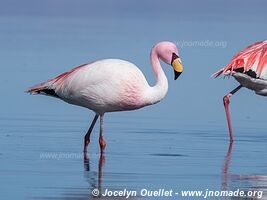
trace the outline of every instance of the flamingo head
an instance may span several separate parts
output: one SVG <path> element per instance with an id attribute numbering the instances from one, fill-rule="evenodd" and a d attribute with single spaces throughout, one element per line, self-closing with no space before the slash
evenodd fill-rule
<path id="1" fill-rule="evenodd" d="M 171 42 L 168 42 L 164 41 L 166 42 L 161 42 L 156 45 L 155 47 L 158 54 L 159 58 L 167 64 L 171 65 L 173 67 L 174 71 L 174 78 L 175 80 L 180 76 L 183 71 L 183 68 L 181 59 L 179 55 L 178 50 L 175 44 Z"/>

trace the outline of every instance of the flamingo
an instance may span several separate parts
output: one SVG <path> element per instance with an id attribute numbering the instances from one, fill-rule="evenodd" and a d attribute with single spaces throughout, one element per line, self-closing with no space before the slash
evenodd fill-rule
<path id="1" fill-rule="evenodd" d="M 232 76 L 239 82 L 239 86 L 223 97 L 223 101 L 225 109 L 229 131 L 230 137 L 230 142 L 233 142 L 233 134 L 231 122 L 229 109 L 230 97 L 233 95 L 243 87 L 247 88 L 251 90 L 255 91 L 256 94 L 263 96 L 267 96 L 267 40 L 263 41 L 257 42 L 245 48 L 237 54 L 231 59 L 230 63 L 212 75 L 212 77 L 218 77 L 219 75 Z"/>
<path id="2" fill-rule="evenodd" d="M 156 44 L 151 50 L 150 59 L 153 71 L 156 78 L 156 83 L 152 88 L 148 83 L 145 77 L 138 67 L 128 61 L 117 59 L 107 59 L 99 60 L 86 64 L 81 65 L 54 78 L 45 82 L 39 84 L 28 89 L 27 92 L 31 94 L 39 94 L 46 95 L 58 98 L 68 103 L 87 108 L 95 112 L 95 116 L 84 138 L 84 153 L 86 154 L 88 145 L 90 142 L 90 135 L 100 115 L 100 128 L 99 141 L 101 152 L 103 154 L 106 144 L 103 134 L 104 128 L 104 114 L 107 112 L 124 111 L 133 110 L 157 103 L 163 99 L 167 92 L 168 88 L 168 81 L 162 68 L 160 63 L 160 59 L 173 67 L 175 80 L 179 77 L 183 70 L 181 59 L 180 59 L 176 45 L 170 42 L 164 41 Z"/>

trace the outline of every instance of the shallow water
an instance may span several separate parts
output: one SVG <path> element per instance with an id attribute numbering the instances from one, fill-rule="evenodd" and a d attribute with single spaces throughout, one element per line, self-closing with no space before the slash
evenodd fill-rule
<path id="1" fill-rule="evenodd" d="M 238 85 L 233 79 L 211 79 L 210 75 L 226 64 L 235 53 L 251 43 L 266 39 L 266 2 L 252 4 L 248 1 L 226 1 L 220 2 L 209 0 L 204 2 L 167 0 L 163 2 L 145 1 L 141 4 L 121 0 L 117 1 L 84 1 L 50 0 L 42 1 L 28 0 L 26 1 L 4 1 L 0 8 L 0 49 L 1 53 L 0 78 L 1 95 L 0 112 L 0 199 L 69 200 L 83 200 L 92 198 L 92 191 L 97 188 L 103 192 L 107 189 L 112 190 L 156 190 L 163 189 L 178 192 L 182 190 L 266 190 L 267 180 L 267 169 L 266 98 L 256 96 L 251 91 L 243 89 L 231 101 L 231 113 L 236 142 L 229 148 L 228 134 L 222 103 L 222 96 Z M 153 45 L 162 40 L 169 40 L 177 45 L 184 67 L 184 71 L 177 81 L 173 81 L 173 70 L 162 62 L 163 69 L 169 81 L 169 90 L 165 99 L 157 105 L 131 112 L 109 114 L 105 116 L 105 137 L 107 144 L 105 156 L 99 154 L 98 136 L 99 124 L 94 129 L 88 151 L 89 161 L 83 159 L 83 138 L 94 115 L 84 109 L 68 105 L 55 99 L 38 96 L 31 96 L 23 93 L 28 87 L 51 78 L 78 65 L 105 58 L 119 58 L 128 60 L 136 64 L 144 74 L 151 85 L 155 84 L 155 78 L 150 65 L 149 58 L 150 50 Z M 203 197 L 183 197 L 179 195 L 171 197 L 155 197 L 155 199 L 203 199 Z M 134 199 L 146 199 L 138 194 Z M 213 45 L 202 45 L 207 41 Z M 211 197 L 208 199 L 219 199 L 219 197 Z M 216 46 L 218 42 L 225 45 Z"/>
<path id="2" fill-rule="evenodd" d="M 247 131 L 250 129 L 235 129 L 236 140 L 232 146 L 228 146 L 228 134 L 225 127 L 215 126 L 203 126 L 198 130 L 192 126 L 192 130 L 180 128 L 168 119 L 139 117 L 135 118 L 126 118 L 117 114 L 109 114 L 106 120 L 105 127 L 105 135 L 107 146 L 105 155 L 99 155 L 98 138 L 98 123 L 94 130 L 88 152 L 89 160 L 84 162 L 82 153 L 83 137 L 88 123 L 83 119 L 75 117 L 41 115 L 17 117 L 0 117 L 0 142 L 1 150 L 0 154 L 1 162 L 0 169 L 1 177 L 0 181 L 1 189 L 1 195 L 7 199 L 88 199 L 92 197 L 92 190 L 96 188 L 102 191 L 109 190 L 120 190 L 124 189 L 138 191 L 142 189 L 155 190 L 161 189 L 178 191 L 185 190 L 237 190 L 265 190 L 266 194 L 267 180 L 266 144 L 267 136 L 264 130 L 259 128 L 255 131 Z M 158 197 L 158 199 L 186 199 L 190 197 L 172 196 L 174 197 Z M 138 195 L 132 199 L 147 199 Z M 161 128 L 158 124 L 168 124 Z M 216 199 L 214 196 L 208 199 Z"/>

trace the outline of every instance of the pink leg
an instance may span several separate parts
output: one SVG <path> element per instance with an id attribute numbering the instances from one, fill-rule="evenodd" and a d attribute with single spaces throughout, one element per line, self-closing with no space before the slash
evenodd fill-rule
<path id="1" fill-rule="evenodd" d="M 88 152 L 87 151 L 87 148 L 90 142 L 90 136 L 96 122 L 99 116 L 100 115 L 96 114 L 90 126 L 90 127 L 87 132 L 84 138 L 84 153 Z"/>
<path id="2" fill-rule="evenodd" d="M 229 131 L 230 137 L 230 141 L 232 144 L 233 140 L 232 128 L 231 124 L 230 115 L 229 109 L 230 97 L 234 94 L 240 89 L 242 88 L 242 85 L 240 85 L 228 94 L 223 97 L 223 101 L 225 109 L 227 120 Z"/>
<path id="3" fill-rule="evenodd" d="M 106 142 L 105 144 L 103 133 L 104 129 L 104 115 L 101 115 L 100 118 L 100 129 L 99 142 L 101 150 L 101 154 L 104 153 L 104 150 L 106 146 Z"/>

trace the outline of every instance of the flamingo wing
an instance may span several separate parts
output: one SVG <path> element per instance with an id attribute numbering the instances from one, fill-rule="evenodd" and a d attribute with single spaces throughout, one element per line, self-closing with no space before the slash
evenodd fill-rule
<path id="1" fill-rule="evenodd" d="M 92 63 L 86 63 L 88 64 L 83 64 L 76 67 L 68 71 L 61 74 L 54 78 L 36 85 L 30 88 L 25 92 L 27 92 L 31 94 L 43 94 L 56 97 L 58 96 L 56 94 L 53 87 L 60 84 L 68 77 L 72 74 L 74 73 L 83 67 L 87 66 L 88 65 Z"/>
<path id="2" fill-rule="evenodd" d="M 232 75 L 233 72 L 238 72 L 246 74 L 254 78 L 259 78 L 265 80 L 267 80 L 267 40 L 263 41 L 257 42 L 247 47 L 234 56 L 231 60 L 230 63 L 212 75 L 212 77 L 217 77 L 222 74 L 227 75 Z"/>

